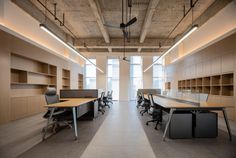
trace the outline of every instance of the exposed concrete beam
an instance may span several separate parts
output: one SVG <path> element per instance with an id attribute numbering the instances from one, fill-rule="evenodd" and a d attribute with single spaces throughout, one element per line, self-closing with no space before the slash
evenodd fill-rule
<path id="1" fill-rule="evenodd" d="M 116 52 L 109 53 L 105 52 L 96 53 L 92 52 L 82 52 L 83 55 L 89 58 L 91 57 L 104 56 L 113 57 L 117 58 L 118 57 L 119 59 L 119 56 L 121 60 L 123 56 L 123 53 L 119 52 L 118 53 Z M 141 56 L 159 56 L 162 54 L 160 53 L 152 53 L 154 52 L 146 53 L 147 52 L 143 53 L 141 52 L 137 55 Z M 125 56 L 134 56 L 138 54 L 136 53 L 138 52 L 130 52 L 125 54 L 127 55 Z"/>
<path id="2" fill-rule="evenodd" d="M 147 10 L 144 22 L 142 26 L 140 37 L 140 38 L 139 42 L 142 43 L 144 42 L 147 32 L 151 24 L 153 15 L 155 11 L 157 4 L 158 6 L 159 0 L 150 0 Z"/>
<path id="3" fill-rule="evenodd" d="M 111 53 L 112 52 L 112 48 L 110 47 L 108 47 L 108 51 Z"/>
<path id="4" fill-rule="evenodd" d="M 140 52 L 141 52 L 142 48 L 140 46 L 137 51 Z"/>
<path id="5" fill-rule="evenodd" d="M 84 48 L 84 43 L 85 43 L 87 48 L 123 48 L 123 38 L 113 38 L 111 39 L 109 44 L 104 41 L 103 39 L 95 38 L 87 39 L 76 39 L 74 43 L 74 46 L 77 48 Z M 142 48 L 159 48 L 159 42 L 163 43 L 162 44 L 162 48 L 168 48 L 172 45 L 174 40 L 172 39 L 166 39 L 150 38 L 146 39 L 144 43 L 139 43 L 139 39 L 137 38 L 132 38 L 129 43 L 127 41 L 126 46 L 126 48 L 137 48 L 135 49 Z"/>
<path id="6" fill-rule="evenodd" d="M 107 30 L 104 26 L 103 23 L 104 25 L 104 19 L 101 13 L 101 10 L 98 0 L 88 0 L 94 14 L 99 27 L 106 43 L 110 43 L 110 38 Z"/>

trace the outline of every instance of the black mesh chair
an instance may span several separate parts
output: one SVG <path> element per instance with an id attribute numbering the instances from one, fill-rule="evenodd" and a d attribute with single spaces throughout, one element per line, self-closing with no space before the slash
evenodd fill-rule
<path id="1" fill-rule="evenodd" d="M 105 108 L 106 106 L 110 108 L 109 102 L 110 104 L 109 96 L 110 94 L 108 90 L 107 95 L 108 96 L 105 96 L 105 92 L 104 91 L 103 101 L 105 105 L 104 106 Z"/>
<path id="2" fill-rule="evenodd" d="M 147 125 L 151 122 L 156 122 L 155 128 L 156 130 L 158 125 L 162 120 L 162 109 L 156 105 L 155 105 L 152 94 L 148 94 L 148 97 L 150 101 L 150 106 L 149 113 L 152 117 L 152 120 L 146 122 L 146 126 Z"/>
<path id="3" fill-rule="evenodd" d="M 144 100 L 144 99 L 141 93 L 143 93 L 138 91 L 137 92 L 137 103 L 136 107 L 138 108 L 141 107 L 142 103 Z"/>
<path id="4" fill-rule="evenodd" d="M 61 124 L 68 126 L 71 128 L 72 128 L 71 124 L 72 120 L 72 112 L 70 109 L 58 108 L 48 108 L 47 112 L 42 116 L 46 119 L 48 119 L 47 126 L 44 128 L 43 129 L 44 134 L 43 137 L 44 140 L 47 132 L 48 127 L 51 126 L 52 128 L 53 133 L 56 133 L 56 129 L 61 126 Z M 45 94 L 45 98 L 47 105 L 52 104 L 60 102 L 59 97 L 56 93 L 56 89 L 52 87 L 47 87 Z"/>
<path id="5" fill-rule="evenodd" d="M 140 93 L 141 97 L 142 102 L 141 100 L 140 107 L 142 107 L 142 111 L 141 109 L 140 113 L 143 117 L 144 112 L 145 113 L 147 113 L 150 107 L 150 101 L 149 100 L 145 100 L 144 95 L 141 91 Z"/>
<path id="6" fill-rule="evenodd" d="M 113 104 L 113 95 L 112 97 L 113 93 L 113 90 L 111 90 L 110 93 L 108 93 L 107 99 L 108 97 L 108 102 Z"/>
<path id="7" fill-rule="evenodd" d="M 105 110 L 104 109 L 106 105 L 104 102 L 104 98 L 105 92 L 103 92 L 102 91 L 101 96 L 98 100 L 98 111 L 102 113 L 103 115 L 105 112 Z"/>

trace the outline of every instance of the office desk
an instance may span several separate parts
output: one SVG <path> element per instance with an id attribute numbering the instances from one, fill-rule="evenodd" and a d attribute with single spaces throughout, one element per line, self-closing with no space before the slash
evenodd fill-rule
<path id="1" fill-rule="evenodd" d="M 76 107 L 80 107 L 79 106 L 87 103 L 92 102 L 97 100 L 97 98 L 64 98 L 59 100 L 64 102 L 61 102 L 47 105 L 43 105 L 45 106 L 43 107 L 52 108 L 49 118 L 47 122 L 45 136 L 44 134 L 43 139 L 45 138 L 49 123 L 51 119 L 54 112 L 55 108 L 72 108 L 73 114 L 73 118 L 75 134 L 75 139 L 79 138 L 78 137 L 77 122 L 76 111 Z"/>
<path id="2" fill-rule="evenodd" d="M 170 110 L 167 123 L 165 128 L 163 136 L 163 140 L 165 140 L 166 134 L 169 127 L 170 121 L 171 123 L 172 116 L 174 112 L 179 110 L 184 111 L 182 110 L 193 111 L 207 111 L 211 110 L 218 111 L 222 111 L 224 116 L 224 117 L 228 132 L 230 141 L 232 140 L 232 136 L 230 126 L 228 121 L 227 114 L 225 110 L 225 108 L 229 108 L 234 106 L 225 106 L 221 104 L 216 104 L 207 102 L 203 102 L 197 103 L 196 101 L 192 102 L 188 99 L 177 98 L 173 98 L 165 96 L 157 95 L 153 95 L 153 97 L 154 103 L 161 107 L 165 109 L 169 109 Z M 145 99 L 149 99 L 147 95 L 144 95 Z"/>

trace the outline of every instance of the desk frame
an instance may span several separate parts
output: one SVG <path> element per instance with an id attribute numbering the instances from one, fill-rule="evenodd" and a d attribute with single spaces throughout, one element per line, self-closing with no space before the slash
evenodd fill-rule
<path id="1" fill-rule="evenodd" d="M 45 140 L 46 135 L 50 121 L 51 121 L 53 114 L 55 110 L 55 108 L 72 108 L 73 120 L 74 128 L 75 136 L 75 140 L 79 139 L 78 138 L 78 133 L 77 120 L 76 107 L 81 106 L 79 105 L 83 105 L 82 104 L 76 105 L 70 107 L 56 106 L 55 103 L 53 107 L 52 107 L 49 105 L 45 106 L 52 109 L 50 113 L 50 115 L 47 122 L 44 135 L 43 136 L 43 140 Z M 96 99 L 88 101 L 89 102 L 82 103 L 84 104 L 87 103 L 92 102 L 96 102 L 97 98 Z M 66 103 L 66 99 L 63 99 L 61 100 L 65 100 Z M 70 100 L 69 98 L 68 100 Z"/>

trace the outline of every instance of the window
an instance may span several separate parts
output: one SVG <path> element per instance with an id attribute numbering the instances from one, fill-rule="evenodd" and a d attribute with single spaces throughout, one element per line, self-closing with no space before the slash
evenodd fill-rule
<path id="1" fill-rule="evenodd" d="M 162 60 L 159 60 L 158 62 L 153 65 L 153 88 L 160 89 L 164 89 L 164 73 L 162 64 Z M 158 56 L 154 56 L 153 59 L 153 63 L 158 57 Z"/>
<path id="2" fill-rule="evenodd" d="M 142 58 L 139 56 L 132 56 L 130 61 L 130 100 L 135 100 L 136 98 L 137 90 L 143 87 L 143 83 L 141 82 L 143 82 L 142 69 Z"/>
<path id="3" fill-rule="evenodd" d="M 90 62 L 86 61 L 85 66 L 85 88 L 88 89 L 96 89 L 96 69 Z M 88 59 L 95 64 L 96 64 L 96 59 Z"/>
<path id="4" fill-rule="evenodd" d="M 108 91 L 113 91 L 113 100 L 118 100 L 119 98 L 119 59 L 108 59 L 107 62 L 107 87 Z"/>

